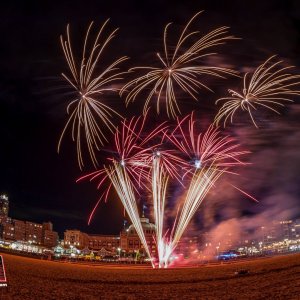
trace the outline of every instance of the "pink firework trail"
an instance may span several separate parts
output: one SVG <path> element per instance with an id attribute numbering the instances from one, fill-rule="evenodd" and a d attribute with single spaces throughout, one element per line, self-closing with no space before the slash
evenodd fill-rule
<path id="1" fill-rule="evenodd" d="M 159 231 L 156 235 L 158 250 L 159 267 L 168 267 L 171 257 L 188 225 L 204 199 L 217 180 L 226 172 L 231 173 L 230 168 L 237 165 L 245 165 L 238 157 L 249 152 L 245 151 L 238 151 L 239 144 L 234 143 L 234 139 L 227 136 L 222 138 L 218 129 L 210 126 L 204 134 L 197 134 L 195 131 L 195 123 L 193 114 L 192 114 L 178 121 L 177 127 L 174 130 L 168 137 L 173 144 L 182 154 L 189 163 L 188 167 L 184 171 L 183 177 L 187 174 L 192 175 L 187 177 L 188 185 L 188 190 L 180 209 L 178 211 L 178 217 L 173 224 L 171 236 L 167 239 L 165 234 L 163 234 L 163 222 L 164 216 L 159 214 L 164 214 L 166 187 L 168 177 L 163 174 L 163 168 L 159 165 L 159 161 L 155 162 L 153 170 L 153 190 L 154 212 L 156 223 L 158 219 L 157 227 Z M 185 123 L 188 123 L 188 130 L 185 129 Z"/>
<path id="2" fill-rule="evenodd" d="M 138 208 L 135 194 L 139 192 L 140 187 L 149 191 L 149 184 L 151 182 L 154 218 L 157 230 L 155 238 L 158 252 L 158 267 L 169 267 L 170 258 L 177 246 L 186 228 L 207 194 L 221 176 L 225 173 L 232 173 L 231 167 L 246 164 L 240 160 L 240 156 L 249 152 L 238 150 L 239 145 L 229 136 L 222 137 L 218 129 L 211 126 L 203 133 L 196 133 L 196 125 L 193 113 L 178 121 L 175 129 L 168 133 L 168 126 L 164 123 L 160 124 L 145 137 L 143 135 L 146 117 L 134 117 L 128 121 L 125 120 L 115 134 L 115 149 L 112 156 L 107 157 L 108 165 L 97 171 L 82 177 L 78 180 L 86 178 L 92 180 L 99 179 L 98 189 L 108 186 L 96 204 L 89 218 L 90 222 L 102 198 L 106 200 L 113 185 L 144 246 L 146 253 L 151 257 L 140 222 Z M 183 202 L 177 209 L 177 216 L 170 233 L 164 230 L 166 195 L 167 187 L 169 179 L 174 179 L 189 187 Z M 237 188 L 241 192 L 246 193 Z"/>
<path id="3" fill-rule="evenodd" d="M 144 128 L 147 117 L 147 115 L 144 116 L 134 117 L 129 120 L 124 120 L 121 124 L 120 128 L 117 128 L 114 138 L 115 142 L 113 150 L 109 152 L 114 154 L 106 158 L 108 163 L 98 170 L 83 176 L 78 179 L 77 182 L 88 178 L 90 181 L 99 180 L 97 187 L 97 189 L 105 189 L 90 214 L 88 223 L 90 223 L 98 205 L 103 198 L 106 203 L 109 194 L 111 190 L 112 184 L 107 173 L 107 165 L 112 166 L 119 165 L 126 170 L 136 192 L 138 192 L 139 187 L 147 187 L 145 183 L 149 181 L 149 170 L 151 163 L 153 153 L 162 154 L 165 162 L 167 157 L 173 156 L 168 152 L 154 150 L 160 146 L 160 142 L 152 146 L 146 146 L 149 142 L 157 138 L 167 130 L 167 126 L 163 123 L 156 127 L 145 137 L 143 135 Z M 168 166 L 169 171 L 174 170 L 174 167 Z"/>
<path id="4" fill-rule="evenodd" d="M 218 128 L 210 126 L 204 134 L 201 133 L 197 134 L 195 128 L 194 114 L 188 115 L 181 120 L 177 119 L 177 126 L 168 137 L 175 147 L 183 154 L 184 158 L 188 161 L 185 175 L 188 173 L 193 173 L 195 169 L 199 169 L 203 167 L 208 166 L 213 163 L 216 168 L 222 169 L 236 165 L 245 164 L 240 161 L 239 156 L 250 152 L 246 151 L 236 151 L 234 150 L 240 146 L 238 144 L 234 144 L 234 139 L 228 136 L 222 137 Z"/>

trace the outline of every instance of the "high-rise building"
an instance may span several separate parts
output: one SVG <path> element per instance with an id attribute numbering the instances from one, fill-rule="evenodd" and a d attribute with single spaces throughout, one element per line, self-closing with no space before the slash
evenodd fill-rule
<path id="1" fill-rule="evenodd" d="M 51 230 L 47 230 L 47 229 L 43 231 L 43 240 L 42 242 L 43 246 L 51 248 L 51 247 L 55 247 L 58 243 L 59 238 L 57 232 Z"/>
<path id="2" fill-rule="evenodd" d="M 25 221 L 21 221 L 21 220 L 14 219 L 14 236 L 16 241 L 26 241 L 26 225 Z"/>
<path id="3" fill-rule="evenodd" d="M 0 223 L 5 222 L 8 217 L 9 207 L 9 203 L 8 196 L 5 195 L 5 194 L 1 194 L 3 195 L 0 195 Z"/>
<path id="4" fill-rule="evenodd" d="M 11 222 L 6 222 L 2 224 L 2 238 L 6 240 L 12 241 L 15 240 L 14 227 L 13 223 Z"/>
<path id="5" fill-rule="evenodd" d="M 25 239 L 33 244 L 41 245 L 42 243 L 42 238 L 43 234 L 42 225 L 37 223 L 26 221 L 25 224 Z"/>
<path id="6" fill-rule="evenodd" d="M 43 230 L 48 230 L 52 231 L 53 230 L 53 226 L 52 222 L 43 222 L 42 226 Z"/>
<path id="7" fill-rule="evenodd" d="M 51 222 L 45 222 L 42 224 L 26 221 L 19 220 L 8 217 L 9 205 L 8 197 L 5 195 L 0 195 L 0 238 L 9 241 L 15 241 L 28 242 L 31 244 L 44 246 L 49 247 L 53 247 L 57 245 L 58 241 L 58 236 L 57 232 L 53 231 L 53 226 Z"/>
<path id="8" fill-rule="evenodd" d="M 296 219 L 294 223 L 295 234 L 297 239 L 299 239 L 300 237 L 300 219 Z"/>
<path id="9" fill-rule="evenodd" d="M 281 221 L 273 222 L 274 226 L 275 226 L 276 238 L 278 240 L 288 239 L 292 239 L 296 238 L 296 234 L 294 226 L 294 222 L 291 220 L 283 220 Z"/>

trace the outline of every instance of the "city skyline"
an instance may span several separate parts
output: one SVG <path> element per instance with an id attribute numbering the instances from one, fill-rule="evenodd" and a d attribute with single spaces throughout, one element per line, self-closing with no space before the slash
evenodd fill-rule
<path id="1" fill-rule="evenodd" d="M 300 239 L 300 218 L 298 219 L 283 219 L 271 220 L 273 222 L 257 224 L 250 229 L 243 232 L 241 235 L 236 233 L 235 231 L 231 232 L 232 227 L 225 228 L 228 230 L 222 230 L 222 223 L 210 232 L 201 230 L 197 230 L 189 231 L 184 235 L 184 239 L 197 238 L 197 243 L 201 236 L 210 236 L 209 241 L 218 244 L 222 240 L 227 240 L 223 236 L 230 237 L 231 246 L 223 249 L 224 250 L 230 250 L 230 247 L 235 247 L 242 242 L 240 240 L 248 240 L 250 244 L 251 242 L 268 244 L 279 241 L 282 239 Z M 48 230 L 53 231 L 53 224 L 50 219 L 42 224 L 38 224 L 30 220 L 20 220 L 12 219 L 9 214 L 9 199 L 7 195 L 2 194 L 0 197 L 0 225 L 2 222 L 2 227 L 0 231 L 4 239 L 22 241 L 22 239 L 15 237 L 11 238 L 7 235 L 3 235 L 6 223 L 8 228 L 12 225 L 22 230 L 22 222 L 31 226 L 44 227 Z M 75 232 L 83 236 L 81 239 L 85 236 L 89 238 L 90 242 L 82 247 L 88 247 L 94 236 L 99 239 L 99 237 L 106 238 L 119 237 L 131 231 L 134 240 L 139 240 L 133 225 L 124 220 L 122 228 L 112 234 L 104 234 L 100 231 L 96 233 L 85 232 L 71 226 L 66 227 L 61 234 L 57 236 L 57 244 L 59 245 L 60 241 L 66 242 L 71 240 L 70 237 L 65 237 L 71 235 Z M 145 228 L 145 234 L 147 232 L 147 240 L 152 243 L 154 242 L 153 237 L 155 226 L 147 216 L 145 216 L 143 210 L 141 217 L 142 223 Z M 202 247 L 208 240 L 203 239 L 201 245 Z M 23 240 L 27 241 L 28 237 L 24 234 Z M 41 242 L 37 243 L 32 239 L 31 243 L 36 244 L 41 244 Z M 78 238 L 73 243 L 74 246 L 80 246 L 76 244 Z M 146 231 L 146 230 L 150 228 L 150 233 Z M 69 246 L 66 243 L 65 246 L 70 247 L 70 241 Z M 141 247 L 141 243 L 139 241 L 139 247 Z"/>

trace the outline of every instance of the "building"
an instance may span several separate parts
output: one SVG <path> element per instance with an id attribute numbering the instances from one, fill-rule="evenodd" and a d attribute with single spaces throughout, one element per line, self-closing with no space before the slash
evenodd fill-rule
<path id="1" fill-rule="evenodd" d="M 259 230 L 258 234 L 259 240 L 262 244 L 267 245 L 274 243 L 274 242 L 287 239 L 288 240 L 292 240 L 297 238 L 297 220 L 293 221 L 294 220 L 284 220 L 280 221 L 274 221 L 269 224 L 260 227 Z M 300 223 L 299 225 L 299 235 L 300 233 Z"/>
<path id="2" fill-rule="evenodd" d="M 126 228 L 118 235 L 108 235 L 90 234 L 84 233 L 78 230 L 66 230 L 64 234 L 64 247 L 68 248 L 71 246 L 80 249 L 88 248 L 90 250 L 99 252 L 100 251 L 114 254 L 119 255 L 132 254 L 138 252 L 142 254 L 145 254 L 144 248 L 135 229 L 133 225 L 130 225 L 126 230 Z M 150 252 L 154 255 L 156 252 L 156 245 L 154 240 L 155 232 L 155 225 L 149 222 L 149 219 L 143 216 L 140 220 Z"/>
<path id="3" fill-rule="evenodd" d="M 81 249 L 87 248 L 93 251 L 105 250 L 113 253 L 117 253 L 117 250 L 120 246 L 120 235 L 108 235 L 90 234 L 84 233 L 78 230 L 66 230 L 64 234 L 64 246 L 68 248 L 71 246 L 76 248 Z"/>
<path id="4" fill-rule="evenodd" d="M 52 230 L 45 229 L 44 225 L 49 223 L 45 223 L 41 224 L 28 221 L 24 221 L 12 219 L 11 218 L 10 222 L 6 222 L 2 223 L 2 233 L 1 237 L 3 240 L 12 241 L 27 242 L 30 244 L 43 246 L 48 247 L 55 247 L 58 242 L 58 233 Z"/>
<path id="5" fill-rule="evenodd" d="M 55 247 L 58 243 L 59 237 L 57 232 L 50 230 L 44 230 L 43 235 L 42 245 L 49 248 Z"/>
<path id="6" fill-rule="evenodd" d="M 58 241 L 58 236 L 57 232 L 53 231 L 53 226 L 51 222 L 44 222 L 43 224 L 35 223 L 35 222 L 12 219 L 8 216 L 9 206 L 9 201 L 7 195 L 0 195 L 0 239 L 7 241 L 14 241 L 36 245 L 48 247 L 53 247 L 57 245 Z"/>
<path id="7" fill-rule="evenodd" d="M 43 231 L 48 230 L 49 231 L 53 231 L 53 226 L 52 222 L 43 222 L 43 226 L 42 227 Z"/>
<path id="8" fill-rule="evenodd" d="M 10 219 L 10 222 L 3 222 L 2 227 L 1 225 L 2 233 L 2 239 L 9 241 L 15 241 L 14 226 Z"/>
<path id="9" fill-rule="evenodd" d="M 25 224 L 25 240 L 29 242 L 30 243 L 40 245 L 42 244 L 42 239 L 43 233 L 42 228 L 42 224 L 26 221 Z"/>
<path id="10" fill-rule="evenodd" d="M 1 195 L 0 196 L 0 238 L 3 240 L 13 241 L 15 236 L 14 232 L 14 228 L 12 220 L 8 217 L 9 207 L 9 201 L 7 196 L 3 194 Z"/>
<path id="11" fill-rule="evenodd" d="M 26 241 L 26 226 L 25 221 L 23 221 L 15 219 L 14 222 L 14 226 L 15 240 L 20 241 Z"/>
<path id="12" fill-rule="evenodd" d="M 297 240 L 298 239 L 300 239 L 300 219 L 296 219 L 294 225 L 295 232 Z"/>
<path id="13" fill-rule="evenodd" d="M 275 226 L 277 226 L 277 237 L 280 239 L 287 239 L 291 240 L 296 238 L 296 234 L 295 227 L 294 228 L 295 223 L 291 220 L 285 220 L 283 221 L 275 222 Z"/>
<path id="14" fill-rule="evenodd" d="M 9 201 L 7 196 L 3 194 L 1 195 L 0 196 L 0 222 L 1 224 L 6 222 L 9 221 L 8 213 L 9 211 Z"/>
<path id="15" fill-rule="evenodd" d="M 122 252 L 130 253 L 134 253 L 138 251 L 144 254 L 145 254 L 144 248 L 135 229 L 133 225 L 130 225 L 128 228 L 123 230 L 120 235 L 120 247 Z M 157 251 L 155 242 L 154 238 L 155 234 L 155 225 L 149 222 L 149 219 L 144 217 L 144 214 L 140 219 L 143 230 L 147 244 L 148 244 L 149 250 L 152 255 L 155 255 Z"/>
<path id="16" fill-rule="evenodd" d="M 104 249 L 111 252 L 116 253 L 118 248 L 120 247 L 120 236 L 118 235 L 102 235 L 90 234 L 89 237 L 89 243 L 88 247 L 89 249 L 98 251 L 102 249 Z"/>
<path id="17" fill-rule="evenodd" d="M 55 247 L 58 243 L 59 237 L 57 232 L 53 231 L 53 224 L 50 222 L 44 222 L 42 226 L 42 244 L 46 247 Z"/>
<path id="18" fill-rule="evenodd" d="M 257 234 L 259 242 L 260 242 L 264 245 L 268 245 L 279 239 L 280 239 L 279 226 L 279 222 L 274 222 L 276 221 L 273 222 L 260 227 L 258 230 L 258 234 Z"/>
<path id="19" fill-rule="evenodd" d="M 9 201 L 7 196 L 3 194 L 1 195 L 0 196 L 0 216 L 6 216 L 6 217 L 8 216 L 9 208 Z"/>
<path id="20" fill-rule="evenodd" d="M 78 230 L 74 229 L 75 230 L 66 230 L 64 234 L 64 246 L 67 247 L 75 247 L 79 249 L 81 249 L 85 248 L 89 246 L 89 242 L 90 238 L 89 238 L 88 234 L 82 232 Z"/>

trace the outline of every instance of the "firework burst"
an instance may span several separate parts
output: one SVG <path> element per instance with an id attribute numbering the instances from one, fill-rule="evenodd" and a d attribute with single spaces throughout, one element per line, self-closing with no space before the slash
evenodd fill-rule
<path id="1" fill-rule="evenodd" d="M 146 99 L 144 106 L 144 113 L 150 105 L 151 98 L 156 98 L 157 113 L 160 113 L 160 102 L 164 100 L 166 104 L 166 109 L 168 117 L 175 118 L 180 111 L 177 101 L 176 95 L 178 90 L 183 91 L 196 100 L 199 88 L 201 87 L 211 91 L 211 89 L 199 78 L 205 75 L 224 78 L 224 74 L 236 74 L 233 71 L 225 68 L 200 65 L 199 61 L 205 57 L 215 54 L 209 51 L 213 47 L 223 44 L 227 41 L 235 38 L 228 34 L 228 27 L 221 27 L 214 30 L 201 37 L 198 37 L 198 31 L 188 32 L 190 25 L 201 13 L 201 11 L 193 16 L 184 28 L 178 40 L 173 52 L 170 51 L 167 40 L 168 29 L 171 23 L 166 26 L 164 32 L 164 54 L 156 53 L 162 67 L 136 67 L 129 70 L 132 71 L 140 71 L 145 73 L 126 84 L 120 91 L 121 95 L 130 90 L 126 97 L 126 104 L 135 101 L 137 96 L 141 94 L 144 90 L 149 89 L 150 91 Z M 194 41 L 188 45 L 192 37 L 196 37 L 196 41 Z"/>
<path id="2" fill-rule="evenodd" d="M 237 151 L 238 144 L 234 143 L 234 140 L 228 136 L 222 137 L 217 129 L 210 126 L 206 132 L 202 135 L 195 132 L 195 123 L 193 113 L 180 120 L 177 120 L 177 125 L 173 132 L 168 137 L 187 160 L 189 163 L 184 175 L 189 174 L 188 186 L 188 190 L 180 207 L 178 207 L 178 216 L 173 225 L 172 231 L 168 240 L 160 237 L 160 263 L 167 267 L 171 256 L 192 218 L 210 190 L 215 184 L 218 179 L 225 173 L 233 173 L 230 170 L 231 167 L 245 164 L 238 158 L 243 155 L 249 152 L 245 151 Z M 164 178 L 155 181 L 158 186 L 164 184 Z M 188 130 L 185 129 L 185 123 L 188 123 Z M 157 208 L 157 212 L 164 211 Z"/>
<path id="3" fill-rule="evenodd" d="M 98 63 L 106 47 L 113 38 L 118 29 L 113 30 L 107 37 L 103 37 L 105 28 L 109 20 L 107 20 L 100 29 L 94 41 L 90 46 L 89 39 L 90 33 L 93 23 L 93 21 L 88 28 L 85 38 L 81 57 L 78 64 L 74 56 L 71 43 L 69 25 L 67 26 L 66 39 L 62 36 L 60 37 L 61 43 L 67 63 L 69 67 L 70 75 L 61 74 L 74 91 L 75 97 L 69 104 L 67 108 L 67 112 L 70 116 L 61 134 L 58 145 L 58 153 L 59 151 L 63 137 L 68 127 L 71 127 L 73 141 L 76 141 L 78 162 L 80 169 L 84 166 L 83 160 L 82 149 L 83 137 L 87 146 L 92 162 L 96 168 L 98 163 L 95 153 L 107 140 L 104 133 L 103 126 L 113 132 L 115 125 L 111 122 L 112 116 L 120 115 L 103 101 L 103 94 L 119 91 L 119 89 L 112 86 L 121 78 L 124 72 L 120 72 L 118 66 L 128 57 L 121 57 L 102 70 L 97 69 Z"/>
<path id="4" fill-rule="evenodd" d="M 111 174 L 117 165 L 126 170 L 126 174 L 131 181 L 136 192 L 139 193 L 139 189 L 142 187 L 148 189 L 148 185 L 147 184 L 150 180 L 149 174 L 151 170 L 151 165 L 154 155 L 154 154 L 163 157 L 166 166 L 168 170 L 176 170 L 174 166 L 166 163 L 166 158 L 172 155 L 167 152 L 157 150 L 161 143 L 149 145 L 150 141 L 155 140 L 159 135 L 163 136 L 168 127 L 165 123 L 163 123 L 154 128 L 151 132 L 144 136 L 144 128 L 147 117 L 147 113 L 145 116 L 133 117 L 129 120 L 123 120 L 120 126 L 116 130 L 114 137 L 114 148 L 108 151 L 109 154 L 106 158 L 106 164 L 98 170 L 83 176 L 78 179 L 77 182 L 86 179 L 90 179 L 90 181 L 98 180 L 97 189 L 104 190 L 90 214 L 88 223 L 90 223 L 97 207 L 102 199 L 106 201 L 111 190 L 112 184 L 109 178 L 107 171 L 109 165 Z"/>
<path id="5" fill-rule="evenodd" d="M 222 169 L 241 164 L 239 156 L 248 153 L 248 151 L 234 151 L 240 146 L 234 142 L 234 139 L 228 136 L 221 136 L 220 131 L 212 126 L 210 126 L 204 134 L 200 133 L 197 133 L 195 127 L 196 123 L 194 119 L 194 112 L 181 119 L 177 119 L 177 127 L 167 136 L 173 144 L 182 154 L 187 162 L 184 168 L 186 171 L 183 177 L 187 174 L 193 174 L 195 170 L 210 166 L 212 164 L 214 164 L 215 168 Z"/>
<path id="6" fill-rule="evenodd" d="M 159 163 L 164 170 L 171 178 L 175 178 L 179 182 L 181 182 L 181 175 L 180 175 L 182 168 L 186 167 L 188 165 L 187 164 L 184 159 L 183 159 L 178 155 L 178 151 L 174 149 L 170 149 L 166 148 L 164 144 L 164 141 L 166 134 L 165 132 L 162 138 L 160 143 L 154 150 L 152 154 L 152 158 L 148 159 L 154 162 L 155 160 L 159 160 Z M 149 164 L 149 170 L 153 169 L 153 165 Z M 151 175 L 149 172 L 149 176 L 151 177 Z"/>
<path id="7" fill-rule="evenodd" d="M 272 60 L 275 56 L 272 56 L 256 69 L 252 75 L 245 74 L 243 82 L 243 91 L 240 93 L 230 89 L 228 91 L 231 96 L 218 99 L 215 104 L 221 101 L 226 101 L 220 109 L 215 118 L 215 124 L 223 123 L 225 128 L 228 119 L 233 123 L 234 114 L 240 110 L 247 111 L 254 125 L 254 126 L 258 128 L 258 126 L 253 117 L 253 111 L 257 110 L 260 106 L 279 114 L 277 107 L 284 106 L 284 102 L 292 102 L 291 96 L 296 95 L 300 95 L 300 91 L 293 88 L 300 84 L 299 75 L 294 75 L 285 72 L 294 67 L 290 66 L 282 68 L 278 65 L 284 61 L 273 62 Z"/>
<path id="8" fill-rule="evenodd" d="M 222 78 L 226 75 L 237 75 L 234 71 L 225 68 L 211 66 L 207 63 L 202 64 L 205 58 L 214 54 L 212 49 L 236 38 L 228 34 L 228 27 L 220 27 L 200 37 L 199 32 L 190 30 L 191 25 L 201 12 L 191 18 L 182 31 L 174 47 L 169 47 L 168 34 L 171 22 L 165 27 L 163 41 L 163 54 L 156 53 L 161 67 L 137 67 L 129 70 L 141 72 L 140 76 L 129 82 L 120 90 L 115 86 L 125 72 L 119 72 L 119 66 L 127 57 L 119 58 L 102 71 L 98 72 L 97 65 L 106 47 L 115 35 L 117 28 L 104 37 L 104 33 L 108 20 L 102 26 L 94 41 L 88 42 L 93 22 L 88 28 L 84 42 L 82 56 L 78 61 L 74 58 L 68 25 L 66 39 L 61 37 L 62 46 L 70 71 L 69 76 L 62 74 L 77 95 L 68 106 L 67 111 L 70 116 L 62 132 L 58 145 L 59 151 L 65 131 L 71 127 L 72 137 L 77 145 L 78 165 L 83 168 L 83 145 L 88 151 L 92 162 L 97 169 L 98 164 L 96 153 L 106 141 L 105 131 L 114 132 L 114 146 L 106 151 L 107 155 L 105 163 L 95 171 L 78 179 L 78 181 L 86 178 L 97 181 L 101 196 L 92 211 L 88 222 L 89 224 L 101 200 L 107 200 L 111 189 L 115 190 L 139 237 L 145 251 L 154 267 L 151 250 L 148 246 L 138 208 L 138 196 L 144 192 L 152 194 L 153 215 L 156 228 L 155 239 L 157 247 L 159 267 L 168 267 L 171 257 L 193 217 L 209 192 L 224 173 L 236 174 L 231 167 L 245 165 L 239 157 L 249 152 L 238 150 L 239 145 L 230 137 L 221 135 L 219 129 L 211 125 L 204 133 L 197 133 L 193 112 L 182 119 L 178 118 L 174 129 L 164 122 L 155 127 L 152 131 L 145 131 L 145 126 L 151 100 L 155 99 L 157 113 L 161 112 L 161 102 L 165 102 L 168 118 L 176 118 L 180 111 L 177 100 L 180 95 L 185 94 L 196 100 L 200 87 L 212 91 L 203 81 L 203 77 L 210 76 Z M 256 70 L 248 83 L 246 74 L 244 78 L 244 90 L 242 95 L 230 90 L 233 97 L 218 99 L 231 101 L 239 99 L 239 108 L 248 111 L 255 125 L 251 110 L 258 105 L 274 110 L 272 104 L 282 105 L 282 101 L 292 101 L 286 96 L 300 93 L 292 88 L 297 84 L 295 76 L 284 72 L 291 67 L 276 70 L 278 63 L 270 63 L 271 58 Z M 107 93 L 118 91 L 122 95 L 126 93 L 126 106 L 139 96 L 146 93 L 143 116 L 123 120 L 117 129 L 111 120 L 113 116 L 120 115 L 104 102 L 102 96 Z M 176 217 L 170 229 L 165 230 L 167 193 L 168 183 L 174 179 L 186 189 L 174 206 L 177 211 Z M 227 101 L 216 117 L 217 125 L 225 116 L 224 127 L 228 116 L 232 118 L 236 108 L 231 112 L 233 102 L 227 106 Z M 232 185 L 236 189 L 249 197 L 252 196 Z"/>

